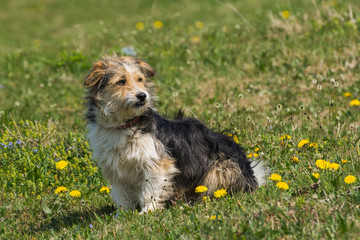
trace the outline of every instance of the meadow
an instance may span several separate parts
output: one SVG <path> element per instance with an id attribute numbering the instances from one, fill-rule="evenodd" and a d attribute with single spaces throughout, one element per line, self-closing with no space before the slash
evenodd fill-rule
<path id="1" fill-rule="evenodd" d="M 360 3 L 356 0 L 269 0 L 149 1 L 98 1 L 0 0 L 0 196 L 0 239 L 307 239 L 360 239 Z M 110 196 L 111 188 L 102 175 L 93 158 L 86 136 L 84 112 L 84 97 L 86 90 L 83 83 L 94 61 L 105 54 L 135 55 L 147 60 L 158 72 L 154 80 L 158 97 L 158 112 L 171 117 L 181 108 L 186 116 L 198 118 L 213 129 L 233 135 L 249 156 L 265 162 L 269 169 L 268 183 L 252 193 L 240 193 L 233 196 L 212 197 L 191 205 L 179 202 L 164 210 L 141 215 L 137 212 L 116 210 Z"/>

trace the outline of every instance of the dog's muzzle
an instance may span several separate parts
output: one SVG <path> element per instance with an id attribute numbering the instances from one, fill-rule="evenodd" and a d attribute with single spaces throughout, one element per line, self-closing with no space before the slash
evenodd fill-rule
<path id="1" fill-rule="evenodd" d="M 136 98 L 140 101 L 136 103 L 135 106 L 138 107 L 144 106 L 145 104 L 146 99 L 147 95 L 145 93 L 141 92 L 142 93 L 138 93 L 136 96 Z"/>

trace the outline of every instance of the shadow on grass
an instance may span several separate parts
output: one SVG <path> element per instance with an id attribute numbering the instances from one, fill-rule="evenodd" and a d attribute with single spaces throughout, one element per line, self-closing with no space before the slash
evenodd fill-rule
<path id="1" fill-rule="evenodd" d="M 81 211 L 77 212 L 73 212 L 63 216 L 51 218 L 50 223 L 48 222 L 39 226 L 39 227 L 33 229 L 34 232 L 43 232 L 51 230 L 59 231 L 63 229 L 64 228 L 68 228 L 74 226 L 72 225 L 82 224 L 89 225 L 95 221 L 97 221 L 97 218 L 103 219 L 106 217 L 103 215 L 109 215 L 114 213 L 116 209 L 114 206 L 106 206 L 93 210 Z"/>

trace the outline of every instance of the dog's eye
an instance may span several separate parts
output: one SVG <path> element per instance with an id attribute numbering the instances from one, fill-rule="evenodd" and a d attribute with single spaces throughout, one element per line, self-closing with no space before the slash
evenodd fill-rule
<path id="1" fill-rule="evenodd" d="M 138 82 L 142 82 L 143 80 L 143 78 L 138 78 Z"/>
<path id="2" fill-rule="evenodd" d="M 119 80 L 116 84 L 121 86 L 125 85 L 126 81 L 127 80 Z"/>

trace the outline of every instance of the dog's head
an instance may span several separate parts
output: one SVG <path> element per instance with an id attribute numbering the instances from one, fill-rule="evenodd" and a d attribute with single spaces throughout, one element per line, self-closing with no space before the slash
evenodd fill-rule
<path id="1" fill-rule="evenodd" d="M 154 76 L 155 72 L 153 68 L 143 60 L 134 57 L 126 56 L 120 57 L 115 55 L 104 57 L 93 65 L 91 72 L 86 78 L 84 85 L 89 88 L 87 99 L 89 107 L 87 117 L 106 127 L 115 127 L 121 125 L 134 118 L 143 114 L 149 108 L 153 107 L 154 98 L 151 94 L 151 86 L 148 79 Z"/>

